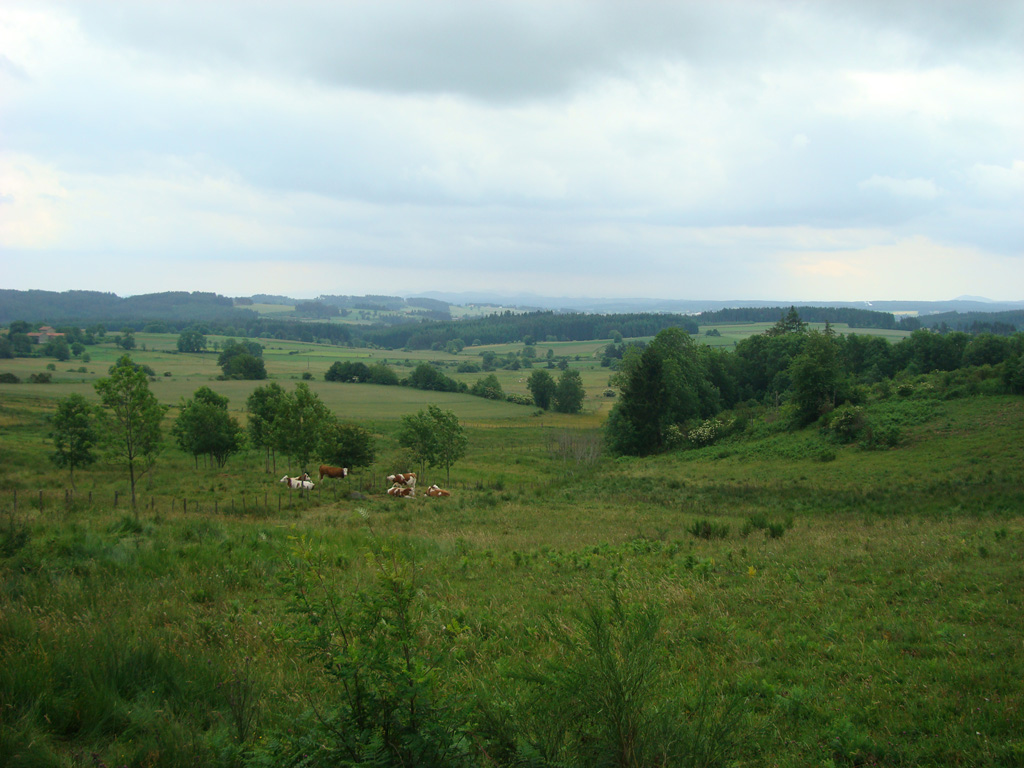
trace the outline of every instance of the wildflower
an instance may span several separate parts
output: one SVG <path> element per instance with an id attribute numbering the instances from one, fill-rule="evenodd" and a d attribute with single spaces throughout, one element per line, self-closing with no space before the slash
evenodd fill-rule
<path id="1" fill-rule="evenodd" d="M 752 565 L 748 567 L 748 572 L 747 572 L 749 577 L 753 577 L 756 576 L 757 571 Z"/>

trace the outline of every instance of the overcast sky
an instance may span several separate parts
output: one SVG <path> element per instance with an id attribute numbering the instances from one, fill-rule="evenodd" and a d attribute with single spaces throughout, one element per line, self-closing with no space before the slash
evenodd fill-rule
<path id="1" fill-rule="evenodd" d="M 2 288 L 111 291 L 123 296 L 168 290 L 213 291 L 226 295 L 413 294 L 429 290 L 522 292 L 559 296 L 796 300 L 1024 298 L 1024 1 L 908 0 L 667 2 L 376 0 L 364 2 L 142 2 L 6 0 L 0 8 L 0 284 Z"/>

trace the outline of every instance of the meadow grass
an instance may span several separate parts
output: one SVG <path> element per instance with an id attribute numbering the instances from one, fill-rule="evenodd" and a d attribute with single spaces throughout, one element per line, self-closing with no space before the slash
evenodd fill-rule
<path id="1" fill-rule="evenodd" d="M 59 394 L 81 384 L 19 385 L 3 390 L 0 410 L 4 459 L 0 469 L 0 751 L 11 765 L 266 765 L 287 751 L 341 695 L 335 679 L 304 650 L 309 627 L 294 610 L 296 564 L 315 561 L 326 589 L 344 604 L 375 593 L 381 577 L 371 554 L 386 542 L 414 572 L 419 647 L 439 664 L 432 677 L 439 691 L 480 705 L 477 737 L 498 744 L 499 721 L 527 740 L 546 712 L 527 682 L 539 665 L 571 663 L 561 638 L 586 626 L 587 607 L 615 601 L 659 611 L 652 658 L 663 678 L 685 687 L 681 722 L 693 722 L 701 689 L 723 708 L 738 701 L 738 718 L 717 764 L 735 765 L 1015 765 L 1024 758 L 1024 651 L 1019 640 L 1024 583 L 1024 399 L 1000 396 L 944 400 L 921 388 L 914 396 L 867 403 L 868 418 L 899 425 L 901 439 L 893 450 L 834 444 L 815 428 L 786 433 L 780 414 L 760 414 L 741 431 L 710 447 L 642 459 L 602 456 L 599 412 L 569 417 L 470 397 L 318 381 L 310 383 L 339 415 L 371 426 L 380 449 L 377 464 L 303 496 L 284 490 L 257 451 L 243 452 L 218 469 L 199 465 L 170 446 L 142 482 L 138 519 L 127 508 L 123 472 L 105 463 L 78 472 L 74 501 L 63 495 L 66 477 L 48 464 L 47 419 Z M 395 435 L 400 416 L 431 402 L 456 410 L 469 433 L 469 454 L 454 466 L 452 498 L 393 499 L 383 494 L 383 476 L 403 460 Z M 163 402 L 190 395 L 202 379 L 176 375 L 151 383 Z M 215 382 L 237 412 L 255 382 Z"/>

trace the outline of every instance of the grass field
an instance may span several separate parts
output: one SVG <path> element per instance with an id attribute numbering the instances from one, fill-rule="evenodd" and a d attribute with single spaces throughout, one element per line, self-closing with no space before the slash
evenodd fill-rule
<path id="1" fill-rule="evenodd" d="M 882 451 L 828 442 L 815 428 L 787 433 L 777 411 L 758 414 L 743 432 L 711 447 L 644 459 L 610 458 L 600 452 L 601 413 L 592 401 L 581 416 L 537 415 L 535 409 L 464 396 L 322 381 L 329 362 L 360 350 L 269 342 L 266 364 L 275 381 L 299 380 L 308 356 L 313 388 L 339 414 L 372 427 L 380 449 L 377 465 L 304 497 L 286 492 L 255 451 L 233 457 L 223 469 L 202 467 L 170 447 L 143 481 L 137 522 L 126 507 L 123 473 L 104 463 L 78 473 L 74 500 L 65 494 L 66 476 L 48 463 L 47 418 L 63 393 L 92 390 L 90 381 L 0 386 L 0 445 L 0 752 L 10 765 L 278 765 L 292 749 L 323 750 L 316 718 L 344 698 L 338 679 L 308 652 L 309 621 L 294 610 L 301 573 L 312 574 L 341 607 L 382 599 L 378 554 L 383 546 L 414 589 L 415 647 L 434 693 L 461 702 L 477 748 L 474 765 L 555 764 L 526 760 L 528 749 L 549 744 L 543 724 L 557 721 L 555 688 L 537 693 L 529 673 L 573 664 L 562 634 L 578 637 L 586 605 L 648 607 L 661 615 L 643 701 L 674 713 L 688 732 L 719 722 L 721 752 L 703 764 L 737 766 L 1012 766 L 1024 762 L 1024 650 L 1020 632 L 1024 595 L 1024 399 L 1005 396 L 944 399 L 940 388 L 918 387 L 911 398 L 876 398 L 866 405 L 870 418 L 900 425 L 900 447 Z M 453 497 L 395 499 L 382 495 L 383 477 L 401 456 L 394 434 L 399 419 L 432 401 L 457 412 L 469 432 L 470 452 L 452 468 Z M 215 382 L 214 356 L 166 355 L 151 388 L 168 404 L 207 384 L 228 395 L 237 412 L 255 382 Z M 591 678 L 606 658 L 593 648 L 581 663 Z M 98 377 L 117 351 L 91 348 Z M 588 394 L 608 372 L 590 361 Z M 588 702 L 578 713 L 580 728 L 603 707 Z M 167 343 L 154 336 L 142 356 Z M 472 359 L 431 352 L 438 360 Z"/>

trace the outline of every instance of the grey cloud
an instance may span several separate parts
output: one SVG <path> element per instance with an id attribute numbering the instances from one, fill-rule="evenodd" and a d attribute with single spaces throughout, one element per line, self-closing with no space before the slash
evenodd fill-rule
<path id="1" fill-rule="evenodd" d="M 1023 22 L 1019 3 L 868 2 L 798 4 L 787 2 L 659 3 L 507 1 L 503 2 L 382 0 L 374 3 L 326 2 L 256 3 L 228 0 L 208 3 L 98 2 L 68 6 L 89 34 L 151 57 L 158 55 L 187 66 L 232 67 L 261 70 L 267 77 L 299 75 L 340 88 L 382 89 L 397 92 L 452 93 L 488 101 L 553 97 L 600 77 L 622 76 L 638 62 L 674 61 L 735 69 L 772 62 L 800 66 L 809 57 L 842 65 L 870 66 L 877 59 L 888 33 L 911 41 L 908 64 L 924 59 L 945 60 L 960 53 L 1016 46 Z"/>

